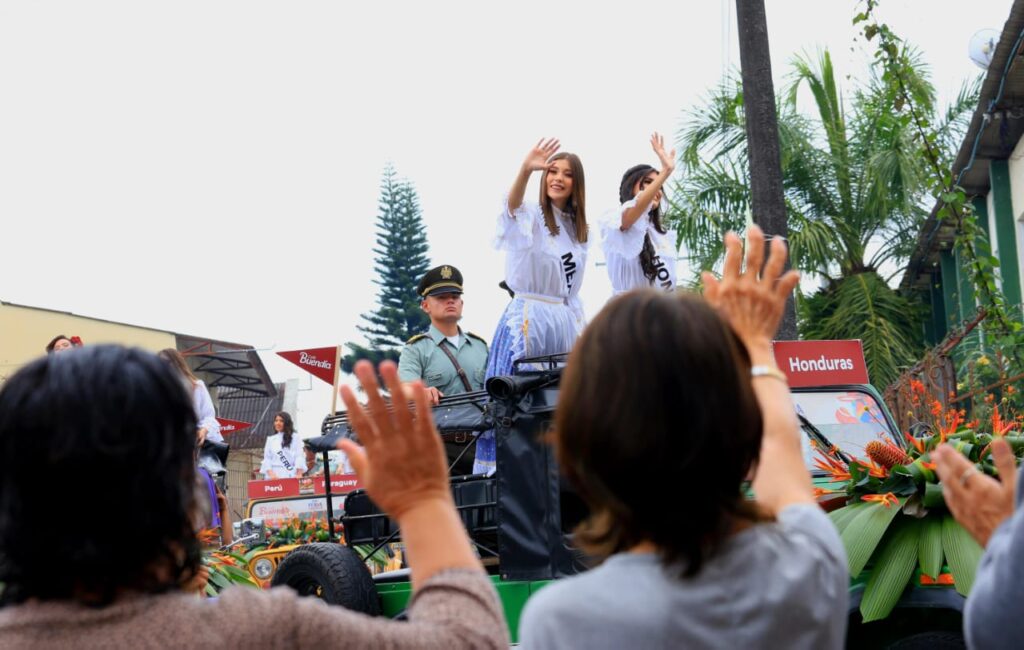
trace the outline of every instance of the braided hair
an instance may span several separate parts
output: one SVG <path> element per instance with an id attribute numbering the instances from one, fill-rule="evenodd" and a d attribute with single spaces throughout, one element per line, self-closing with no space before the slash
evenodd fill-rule
<path id="1" fill-rule="evenodd" d="M 640 164 L 629 169 L 624 173 L 620 185 L 619 196 L 620 204 L 635 198 L 634 187 L 651 172 L 657 170 L 650 165 Z M 657 269 L 654 264 L 655 250 L 649 233 L 645 233 L 644 242 L 639 258 L 642 270 L 646 278 L 653 282 L 657 274 Z M 662 234 L 666 234 L 667 230 L 661 222 L 660 204 L 654 204 L 649 213 L 650 219 L 656 231 Z"/>

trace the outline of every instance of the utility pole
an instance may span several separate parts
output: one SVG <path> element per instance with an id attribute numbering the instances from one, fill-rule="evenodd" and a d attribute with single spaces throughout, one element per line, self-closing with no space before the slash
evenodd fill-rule
<path id="1" fill-rule="evenodd" d="M 769 237 L 788 238 L 788 225 L 783 193 L 777 118 L 764 4 L 763 0 L 736 0 L 744 109 L 748 147 L 753 219 Z M 782 340 L 796 340 L 797 334 L 794 297 L 787 298 L 786 308 L 776 338 Z"/>

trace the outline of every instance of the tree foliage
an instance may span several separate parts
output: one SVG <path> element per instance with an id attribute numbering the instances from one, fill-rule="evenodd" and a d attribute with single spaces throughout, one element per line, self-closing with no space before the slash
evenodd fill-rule
<path id="1" fill-rule="evenodd" d="M 828 50 L 813 56 L 799 56 L 792 61 L 789 79 L 777 100 L 780 151 L 792 263 L 806 278 L 819 279 L 822 287 L 809 299 L 798 296 L 801 335 L 808 338 L 862 338 L 874 383 L 884 386 L 897 375 L 898 368 L 914 361 L 921 347 L 920 310 L 888 286 L 887 279 L 901 274 L 912 251 L 929 201 L 926 168 L 911 125 L 897 109 L 905 94 L 874 66 L 868 79 L 845 98 L 840 89 Z M 696 272 L 713 268 L 723 256 L 722 235 L 727 230 L 744 231 L 749 216 L 750 198 L 742 85 L 732 74 L 711 93 L 704 105 L 691 111 L 678 139 L 684 177 L 673 186 L 671 218 Z M 906 47 L 898 54 L 909 96 L 950 136 L 941 146 L 954 148 L 976 99 L 979 84 L 966 85 L 954 104 L 940 114 L 936 107 L 934 90 L 918 54 Z M 802 113 L 797 99 L 809 94 L 813 111 Z"/>
<path id="2" fill-rule="evenodd" d="M 420 300 L 415 291 L 418 281 L 429 268 L 428 245 L 417 193 L 411 182 L 398 177 L 394 167 L 389 164 L 384 169 L 381 184 L 376 230 L 374 281 L 380 287 L 376 309 L 362 316 L 364 324 L 357 327 L 367 338 L 368 346 L 352 343 L 345 344 L 352 351 L 343 358 L 342 369 L 349 373 L 357 360 L 367 359 L 375 364 L 386 359 L 397 360 L 400 347 L 411 337 L 426 330 L 429 325 L 429 319 L 419 306 Z"/>

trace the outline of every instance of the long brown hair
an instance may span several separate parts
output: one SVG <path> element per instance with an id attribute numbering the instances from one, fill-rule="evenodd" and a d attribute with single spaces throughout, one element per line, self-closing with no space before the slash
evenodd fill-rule
<path id="1" fill-rule="evenodd" d="M 159 351 L 158 356 L 170 364 L 183 379 L 189 382 L 193 388 L 199 380 L 189 367 L 182 354 L 176 348 L 167 348 Z"/>
<path id="2" fill-rule="evenodd" d="M 641 164 L 628 169 L 624 174 L 620 184 L 619 197 L 620 203 L 624 203 L 636 197 L 635 186 L 652 171 L 657 171 L 651 165 Z M 639 258 L 641 268 L 646 278 L 653 282 L 657 274 L 658 270 L 654 263 L 655 251 L 649 233 L 645 233 L 644 242 Z M 650 220 L 656 231 L 662 234 L 666 234 L 667 230 L 661 222 L 661 205 L 654 205 L 649 212 Z"/>
<path id="3" fill-rule="evenodd" d="M 563 375 L 553 434 L 557 455 L 563 470 L 590 508 L 592 514 L 577 530 L 577 539 L 585 549 L 600 557 L 628 550 L 643 542 L 653 543 L 665 564 L 679 567 L 685 575 L 695 575 L 740 521 L 756 521 L 759 517 L 755 505 L 744 498 L 742 483 L 759 456 L 763 421 L 749 378 L 750 360 L 743 345 L 716 311 L 698 296 L 664 294 L 651 289 L 639 289 L 614 298 L 588 326 L 573 349 Z M 670 507 L 665 507 L 670 495 L 677 495 Z"/>
<path id="4" fill-rule="evenodd" d="M 564 211 L 571 217 L 574 226 L 573 239 L 580 243 L 586 242 L 588 238 L 588 228 L 585 211 L 585 182 L 583 166 L 578 156 L 567 152 L 563 152 L 553 155 L 548 162 L 549 166 L 554 161 L 563 159 L 568 161 L 573 180 L 573 188 L 568 202 Z M 547 193 L 546 184 L 547 168 L 541 177 L 540 196 L 539 203 L 544 216 L 545 225 L 552 236 L 556 236 L 559 232 L 559 226 L 552 210 L 552 202 Z"/>

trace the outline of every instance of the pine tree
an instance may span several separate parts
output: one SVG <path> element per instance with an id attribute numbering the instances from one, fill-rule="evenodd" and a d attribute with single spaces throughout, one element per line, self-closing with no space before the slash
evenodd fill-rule
<path id="1" fill-rule="evenodd" d="M 417 192 L 410 181 L 398 177 L 393 166 L 389 163 L 384 170 L 381 185 L 376 231 L 375 262 L 375 283 L 379 285 L 378 306 L 374 311 L 362 316 L 365 324 L 357 327 L 367 338 L 370 346 L 366 347 L 353 343 L 346 344 L 353 351 L 343 358 L 342 369 L 349 373 L 356 360 L 366 359 L 376 363 L 385 359 L 397 360 L 400 347 L 411 337 L 429 328 L 429 319 L 419 307 L 420 300 L 415 291 L 418 281 L 429 268 L 428 245 L 422 219 Z"/>

